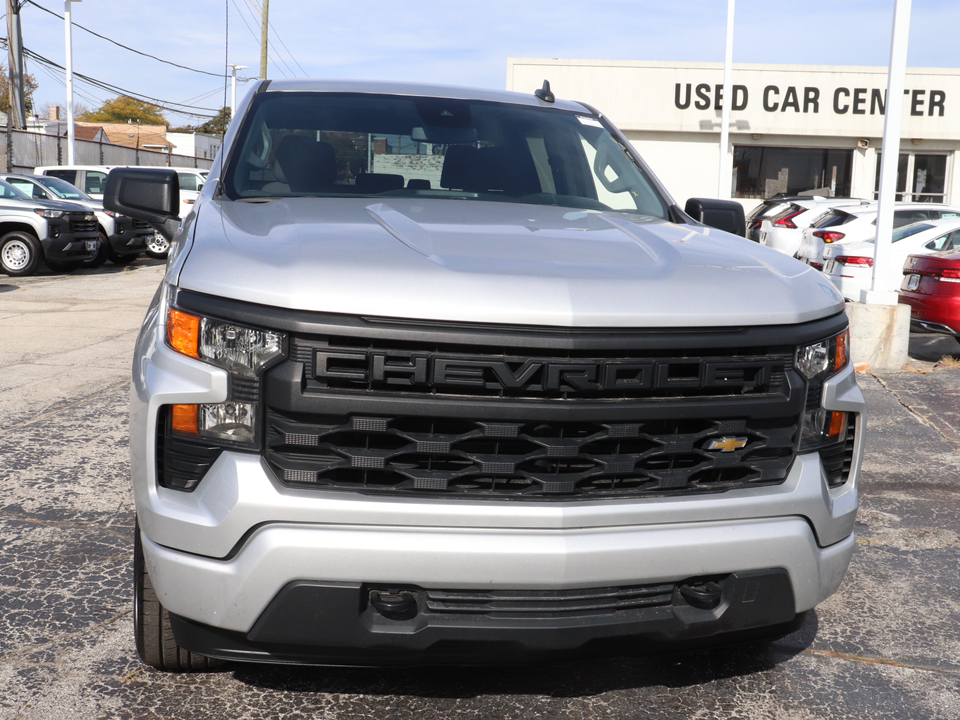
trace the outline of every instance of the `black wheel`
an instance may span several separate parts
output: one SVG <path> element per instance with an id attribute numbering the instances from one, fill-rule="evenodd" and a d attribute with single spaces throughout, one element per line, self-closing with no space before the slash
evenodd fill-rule
<path id="1" fill-rule="evenodd" d="M 157 231 L 148 241 L 146 247 L 146 254 L 150 257 L 158 259 L 166 259 L 169 251 L 169 241 Z"/>
<path id="2" fill-rule="evenodd" d="M 0 238 L 0 267 L 7 274 L 11 276 L 28 276 L 34 274 L 39 266 L 42 259 L 42 250 L 37 239 L 25 232 L 13 231 Z"/>
<path id="3" fill-rule="evenodd" d="M 105 234 L 101 232 L 99 236 L 100 243 L 95 255 L 88 259 L 83 261 L 82 267 L 87 268 L 97 268 L 102 266 L 108 259 L 108 240 Z"/>
<path id="4" fill-rule="evenodd" d="M 123 266 L 131 264 L 139 257 L 139 253 L 127 255 L 117 255 L 108 249 L 108 257 L 111 262 L 116 265 Z"/>
<path id="5" fill-rule="evenodd" d="M 224 661 L 195 654 L 178 646 L 174 636 L 168 612 L 159 601 L 145 566 L 138 521 L 135 525 L 134 570 L 134 622 L 136 646 L 138 654 L 144 663 L 160 670 L 182 672 L 210 670 L 222 666 Z"/>

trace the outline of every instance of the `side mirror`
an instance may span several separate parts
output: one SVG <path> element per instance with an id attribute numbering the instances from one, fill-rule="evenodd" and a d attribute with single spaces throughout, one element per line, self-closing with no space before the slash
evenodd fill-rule
<path id="1" fill-rule="evenodd" d="M 704 198 L 690 198 L 687 202 L 684 209 L 685 213 L 705 225 L 729 232 L 744 237 L 746 236 L 746 226 L 743 206 L 739 202 Z"/>
<path id="2" fill-rule="evenodd" d="M 106 209 L 150 223 L 169 241 L 175 232 L 179 218 L 179 181 L 175 170 L 164 168 L 118 168 L 111 170 L 108 176 L 103 198 L 103 204 Z"/>

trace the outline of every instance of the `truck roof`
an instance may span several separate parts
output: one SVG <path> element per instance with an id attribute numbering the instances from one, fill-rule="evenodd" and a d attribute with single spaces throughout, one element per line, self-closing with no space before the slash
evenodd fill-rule
<path id="1" fill-rule="evenodd" d="M 304 92 L 355 93 L 402 95 L 421 97 L 435 97 L 496 102 L 532 106 L 551 106 L 564 110 L 582 112 L 594 112 L 581 102 L 557 99 L 554 103 L 546 103 L 534 95 L 535 88 L 531 88 L 529 93 L 424 83 L 345 80 L 301 80 L 264 80 L 254 92 Z"/>

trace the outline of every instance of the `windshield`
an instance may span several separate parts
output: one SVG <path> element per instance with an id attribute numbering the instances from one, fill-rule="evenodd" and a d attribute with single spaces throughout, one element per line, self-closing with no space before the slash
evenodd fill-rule
<path id="1" fill-rule="evenodd" d="M 71 200 L 92 201 L 92 198 L 75 186 L 68 182 L 59 178 L 46 175 L 43 179 L 38 181 L 52 193 L 59 198 L 66 200 Z"/>
<path id="2" fill-rule="evenodd" d="M 258 95 L 241 129 L 225 178 L 225 194 L 236 200 L 274 197 L 389 196 L 442 197 L 470 200 L 493 200 L 596 209 L 612 209 L 661 217 L 667 214 L 666 204 L 624 147 L 597 116 L 560 110 L 476 101 L 355 94 L 311 93 L 265 93 Z"/>
<path id="3" fill-rule="evenodd" d="M 0 198 L 6 199 L 25 200 L 32 200 L 32 198 L 10 184 L 8 182 L 0 180 Z"/>
<path id="4" fill-rule="evenodd" d="M 844 224 L 855 218 L 851 214 L 839 210 L 835 210 L 825 214 L 812 223 L 810 227 L 817 228 L 824 228 Z"/>
<path id="5" fill-rule="evenodd" d="M 934 226 L 928 223 L 921 222 L 901 227 L 893 232 L 891 242 L 895 243 L 916 234 L 933 228 Z"/>

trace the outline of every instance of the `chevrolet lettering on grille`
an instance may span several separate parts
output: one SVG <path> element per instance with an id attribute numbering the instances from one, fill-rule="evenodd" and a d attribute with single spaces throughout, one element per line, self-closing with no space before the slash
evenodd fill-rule
<path id="1" fill-rule="evenodd" d="M 666 390 L 689 388 L 739 388 L 743 392 L 763 392 L 767 390 L 774 372 L 783 368 L 782 364 L 772 360 L 646 359 L 603 360 L 593 359 L 516 359 L 453 357 L 428 354 L 382 352 L 332 352 L 317 349 L 314 356 L 314 377 L 319 380 L 411 387 L 500 389 L 506 391 L 582 393 L 657 389 Z"/>

